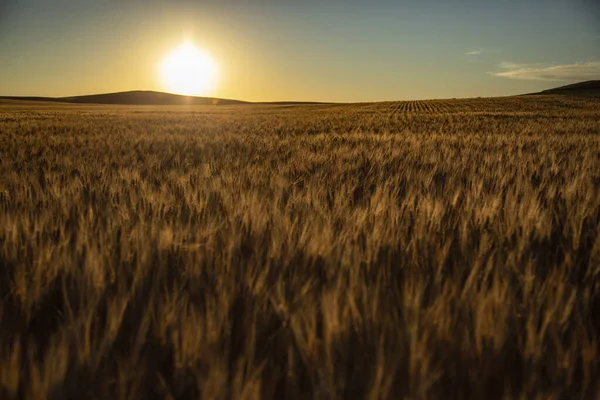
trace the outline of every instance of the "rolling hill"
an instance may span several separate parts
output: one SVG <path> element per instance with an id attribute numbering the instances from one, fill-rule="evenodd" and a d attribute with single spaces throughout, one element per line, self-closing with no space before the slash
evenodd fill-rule
<path id="1" fill-rule="evenodd" d="M 206 97 L 200 97 L 179 95 L 161 92 L 149 91 L 130 91 L 124 92 L 65 97 L 13 96 L 0 96 L 0 99 L 23 101 L 49 102 L 79 104 L 99 104 L 122 105 L 237 105 L 252 104 L 275 105 L 323 104 L 332 104 L 325 102 L 298 102 L 290 101 L 268 102 L 249 102 L 237 100 Z M 563 95 L 593 97 L 600 97 L 600 80 L 594 80 L 564 86 L 528 94 L 529 95 Z"/>
<path id="2" fill-rule="evenodd" d="M 328 104 L 324 102 L 297 102 L 291 101 L 269 102 L 251 102 L 219 98 L 187 96 L 153 91 L 130 91 L 123 92 L 66 97 L 13 96 L 0 96 L 0 99 L 16 101 L 24 101 L 47 102 L 79 104 L 96 104 L 119 105 L 245 105 L 252 104 L 275 105 Z"/>
<path id="3" fill-rule="evenodd" d="M 600 80 L 592 80 L 568 85 L 546 90 L 535 94 L 553 94 L 560 95 L 583 96 L 587 96 L 600 97 Z"/>
<path id="4" fill-rule="evenodd" d="M 212 105 L 217 104 L 224 105 L 247 104 L 247 102 L 227 99 L 204 97 L 198 97 L 178 95 L 160 92 L 148 91 L 131 91 L 125 92 L 67 97 L 56 98 L 50 97 L 28 97 L 2 96 L 1 98 L 10 100 L 31 101 L 41 101 L 80 104 L 95 104 L 150 105 Z"/>

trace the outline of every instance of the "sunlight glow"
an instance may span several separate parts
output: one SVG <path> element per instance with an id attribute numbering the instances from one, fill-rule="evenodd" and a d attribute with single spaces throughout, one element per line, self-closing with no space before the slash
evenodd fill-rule
<path id="1" fill-rule="evenodd" d="M 161 76 L 164 84 L 167 90 L 173 93 L 192 96 L 199 95 L 208 95 L 215 87 L 218 77 L 218 65 L 208 53 L 198 49 L 190 42 L 186 42 L 165 57 L 161 65 Z"/>

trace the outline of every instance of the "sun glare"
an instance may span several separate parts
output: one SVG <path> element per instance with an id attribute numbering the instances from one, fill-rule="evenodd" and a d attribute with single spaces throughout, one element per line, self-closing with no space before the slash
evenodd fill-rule
<path id="1" fill-rule="evenodd" d="M 185 95 L 207 95 L 214 89 L 218 76 L 218 65 L 211 56 L 207 53 L 194 47 L 192 43 L 186 42 L 165 57 L 161 65 L 161 74 L 163 82 L 167 90 L 173 93 Z"/>

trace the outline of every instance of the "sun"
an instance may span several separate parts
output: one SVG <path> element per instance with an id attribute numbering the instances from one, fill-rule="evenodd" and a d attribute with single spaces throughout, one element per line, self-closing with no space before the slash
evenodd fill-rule
<path id="1" fill-rule="evenodd" d="M 207 95 L 213 90 L 217 82 L 218 76 L 218 65 L 210 55 L 206 52 L 196 48 L 191 42 L 186 42 L 173 51 L 165 57 L 161 64 L 160 72 L 164 84 L 167 90 L 173 93 L 184 95 Z"/>

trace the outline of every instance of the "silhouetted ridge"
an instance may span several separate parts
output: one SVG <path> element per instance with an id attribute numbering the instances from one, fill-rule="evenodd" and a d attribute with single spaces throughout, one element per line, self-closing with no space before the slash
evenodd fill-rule
<path id="1" fill-rule="evenodd" d="M 125 92 L 102 94 L 55 98 L 45 97 L 16 97 L 14 96 L 2 98 L 13 100 L 43 101 L 72 103 L 79 104 L 111 104 L 134 105 L 223 105 L 248 104 L 246 102 L 235 100 L 205 97 L 186 96 L 152 91 L 131 91 Z"/>
<path id="2" fill-rule="evenodd" d="M 600 96 L 600 80 L 592 80 L 568 85 L 546 90 L 535 94 L 558 94 L 563 95 L 586 96 Z"/>

